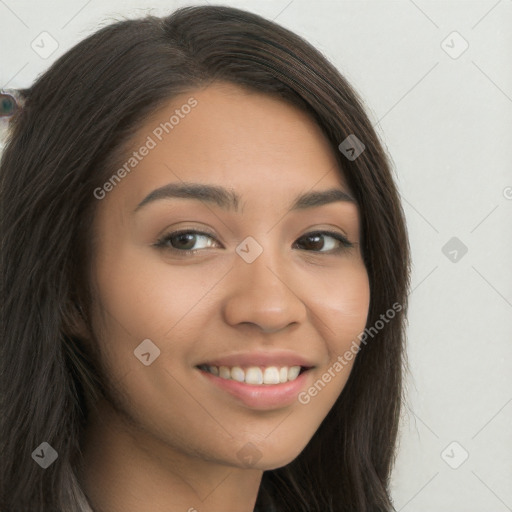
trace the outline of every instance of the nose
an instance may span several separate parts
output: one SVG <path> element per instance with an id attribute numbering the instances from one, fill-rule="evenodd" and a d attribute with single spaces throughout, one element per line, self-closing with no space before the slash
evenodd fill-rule
<path id="1" fill-rule="evenodd" d="M 289 268 L 285 272 L 282 264 L 277 265 L 276 259 L 269 256 L 269 251 L 264 250 L 260 256 L 252 263 L 248 263 L 240 258 L 236 259 L 233 270 L 228 274 L 230 281 L 228 296 L 224 302 L 222 310 L 225 322 L 234 327 L 248 324 L 264 333 L 272 333 L 280 331 L 291 325 L 303 323 L 307 317 L 307 311 L 306 306 L 302 299 L 301 289 L 298 282 L 294 280 Z"/>

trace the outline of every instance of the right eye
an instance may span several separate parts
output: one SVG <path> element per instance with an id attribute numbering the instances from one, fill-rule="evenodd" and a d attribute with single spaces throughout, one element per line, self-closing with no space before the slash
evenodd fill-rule
<path id="1" fill-rule="evenodd" d="M 191 249 L 188 244 L 192 244 L 192 247 L 196 245 L 197 239 L 206 238 L 214 239 L 211 234 L 190 229 L 183 229 L 185 230 L 176 231 L 165 235 L 157 241 L 155 245 L 160 248 L 163 248 L 171 251 L 175 253 L 190 254 L 198 252 L 201 249 Z"/>

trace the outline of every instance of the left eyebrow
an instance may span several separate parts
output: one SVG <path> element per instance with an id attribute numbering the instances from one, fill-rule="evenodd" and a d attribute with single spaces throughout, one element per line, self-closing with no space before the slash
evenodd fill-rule
<path id="1" fill-rule="evenodd" d="M 159 200 L 175 198 L 180 198 L 205 201 L 214 204 L 223 209 L 228 210 L 233 209 L 238 212 L 241 198 L 237 193 L 233 191 L 220 186 L 187 182 L 171 183 L 154 190 L 143 199 L 133 211 L 136 212 L 149 203 Z M 311 191 L 298 196 L 293 200 L 290 210 L 302 210 L 320 206 L 338 201 L 355 203 L 355 199 L 342 189 L 338 188 L 330 188 L 330 189 L 319 191 Z"/>

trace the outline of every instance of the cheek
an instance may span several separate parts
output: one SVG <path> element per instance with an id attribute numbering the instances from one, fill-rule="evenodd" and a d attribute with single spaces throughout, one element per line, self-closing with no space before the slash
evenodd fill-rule
<path id="1" fill-rule="evenodd" d="M 189 376 L 182 373 L 194 354 L 195 344 L 205 329 L 200 328 L 212 311 L 205 306 L 208 300 L 207 290 L 212 290 L 230 267 L 221 264 L 206 271 L 200 271 L 195 265 L 183 266 L 171 265 L 158 258 L 148 259 L 147 250 L 132 249 L 128 251 L 118 250 L 114 257 L 109 257 L 109 251 L 105 251 L 103 258 L 99 258 L 94 277 L 97 301 L 94 309 L 93 324 L 102 358 L 105 373 L 115 381 L 120 381 L 127 395 L 144 410 L 158 405 L 158 399 L 165 401 L 170 397 L 161 397 L 155 390 L 177 391 L 173 401 L 178 409 L 195 404 L 181 403 L 184 398 L 179 382 L 184 382 Z M 143 341 L 149 339 L 158 349 L 153 349 L 158 356 L 149 366 L 144 366 L 136 357 L 136 352 Z M 167 373 L 179 376 L 178 383 Z"/>
<path id="2" fill-rule="evenodd" d="M 111 327 L 124 330 L 125 334 L 130 332 L 132 341 L 141 340 L 152 336 L 156 339 L 161 339 L 200 302 L 206 290 L 212 288 L 219 279 L 221 269 L 217 272 L 202 272 L 191 266 L 181 266 L 165 264 L 158 258 L 149 259 L 147 250 L 132 250 L 130 255 L 119 252 L 114 259 L 107 256 L 99 260 L 95 275 L 96 295 L 99 299 L 98 308 L 108 313 L 106 319 Z"/>
<path id="3" fill-rule="evenodd" d="M 309 303 L 321 321 L 319 328 L 323 324 L 322 332 L 331 358 L 346 350 L 346 346 L 351 344 L 364 329 L 366 324 L 370 300 L 370 292 L 368 274 L 362 261 L 358 259 L 353 261 L 345 261 L 338 270 L 325 273 L 321 279 L 314 281 L 315 285 L 309 285 L 311 292 L 307 294 Z"/>

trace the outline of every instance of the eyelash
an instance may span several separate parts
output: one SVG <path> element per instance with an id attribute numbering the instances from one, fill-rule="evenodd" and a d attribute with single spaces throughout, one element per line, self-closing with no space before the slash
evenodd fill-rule
<path id="1" fill-rule="evenodd" d="M 184 255 L 191 255 L 205 249 L 195 249 L 183 250 L 168 246 L 168 242 L 173 238 L 183 234 L 191 234 L 204 236 L 214 238 L 212 234 L 191 229 L 185 229 L 163 235 L 154 245 L 157 248 L 168 250 L 175 254 Z M 297 240 L 317 235 L 325 235 L 333 238 L 341 243 L 341 246 L 336 249 L 328 251 L 305 251 L 310 252 L 315 252 L 321 254 L 326 254 L 330 255 L 342 253 L 347 249 L 354 247 L 355 244 L 351 242 L 343 235 L 337 232 L 323 230 L 308 232 Z"/>

